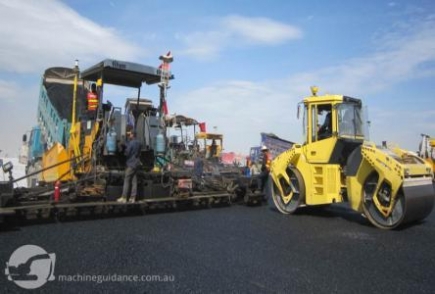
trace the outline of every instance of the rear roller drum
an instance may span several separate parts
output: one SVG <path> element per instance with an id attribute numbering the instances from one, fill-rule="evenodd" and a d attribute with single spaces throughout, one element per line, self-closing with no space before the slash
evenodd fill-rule
<path id="1" fill-rule="evenodd" d="M 281 213 L 286 214 L 293 214 L 296 210 L 305 199 L 305 184 L 303 179 L 300 173 L 297 169 L 291 168 L 287 168 L 286 172 L 290 180 L 289 184 L 282 178 L 280 182 L 284 195 L 280 195 L 280 191 L 270 176 L 268 180 L 267 197 L 270 199 L 272 199 L 275 206 Z"/>
<path id="2" fill-rule="evenodd" d="M 382 208 L 387 209 L 391 200 L 393 201 L 389 185 L 384 184 L 384 187 L 381 188 L 377 195 L 374 194 L 379 180 L 378 174 L 374 172 L 368 176 L 363 186 L 364 200 L 363 207 L 364 213 L 367 218 L 373 225 L 382 229 L 392 229 L 398 226 L 402 222 L 404 215 L 404 198 L 402 194 L 397 195 L 393 209 L 389 216 L 385 216 L 380 210 L 374 201 L 377 199 Z"/>
<path id="3" fill-rule="evenodd" d="M 370 222 L 377 227 L 383 229 L 393 229 L 404 223 L 420 220 L 426 217 L 432 211 L 433 203 L 433 188 L 431 184 L 420 183 L 417 185 L 413 184 L 409 185 L 405 179 L 403 186 L 399 191 L 397 195 L 394 199 L 392 194 L 390 185 L 385 182 L 380 183 L 379 192 L 375 194 L 376 189 L 379 180 L 378 173 L 374 172 L 367 177 L 363 187 L 364 198 L 363 209 L 364 213 Z M 394 201 L 391 212 L 387 213 L 388 208 L 392 200 Z"/>

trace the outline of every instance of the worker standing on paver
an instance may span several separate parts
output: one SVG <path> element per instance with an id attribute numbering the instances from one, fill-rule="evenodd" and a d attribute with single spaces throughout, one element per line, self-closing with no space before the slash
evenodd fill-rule
<path id="1" fill-rule="evenodd" d="M 136 201 L 137 191 L 137 173 L 140 168 L 142 164 L 140 160 L 140 156 L 142 145 L 139 140 L 136 139 L 136 134 L 133 130 L 128 133 L 129 142 L 128 142 L 125 150 L 126 160 L 126 164 L 127 166 L 125 172 L 124 182 L 122 196 L 116 201 L 123 203 L 127 202 L 127 200 L 132 203 Z M 130 194 L 130 198 L 128 199 L 129 194 Z"/>

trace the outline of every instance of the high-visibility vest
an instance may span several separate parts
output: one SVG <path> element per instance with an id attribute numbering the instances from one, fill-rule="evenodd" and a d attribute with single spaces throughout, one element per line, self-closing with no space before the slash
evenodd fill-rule
<path id="1" fill-rule="evenodd" d="M 88 92 L 87 96 L 87 100 L 88 110 L 93 111 L 95 111 L 98 107 L 98 98 L 97 94 L 92 92 Z"/>
<path id="2" fill-rule="evenodd" d="M 264 152 L 263 156 L 262 165 L 262 169 L 264 169 L 268 171 L 270 171 L 271 158 L 271 154 L 267 151 L 265 152 Z"/>

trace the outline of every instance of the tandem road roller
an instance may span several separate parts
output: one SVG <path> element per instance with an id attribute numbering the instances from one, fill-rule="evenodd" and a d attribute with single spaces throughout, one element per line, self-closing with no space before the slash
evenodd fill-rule
<path id="1" fill-rule="evenodd" d="M 294 144 L 292 148 L 282 153 L 272 161 L 268 188 L 267 192 L 280 212 L 286 214 L 292 214 L 301 206 L 325 205 L 347 201 L 352 209 L 364 215 L 373 225 L 382 229 L 392 229 L 409 222 L 421 220 L 428 216 L 433 209 L 435 194 L 432 167 L 414 153 L 396 147 L 378 146 L 365 140 L 366 129 L 361 100 L 341 95 L 317 95 L 318 87 L 311 87 L 312 95 L 298 104 L 304 108 L 303 117 L 305 142 L 301 144 Z"/>

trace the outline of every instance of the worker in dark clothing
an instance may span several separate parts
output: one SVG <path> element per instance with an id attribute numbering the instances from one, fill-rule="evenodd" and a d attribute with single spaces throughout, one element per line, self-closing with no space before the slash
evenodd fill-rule
<path id="1" fill-rule="evenodd" d="M 194 161 L 194 175 L 197 179 L 201 179 L 203 175 L 204 171 L 204 161 L 202 157 L 203 156 L 197 156 Z"/>
<path id="2" fill-rule="evenodd" d="M 323 125 L 321 126 L 320 127 L 318 131 L 318 139 L 321 140 L 332 136 L 332 121 L 331 112 L 329 111 L 326 115 Z"/>
<path id="3" fill-rule="evenodd" d="M 124 203 L 128 201 L 132 203 L 136 201 L 137 191 L 137 173 L 142 165 L 140 158 L 141 151 L 142 145 L 136 138 L 136 133 L 133 131 L 127 132 L 129 141 L 128 142 L 125 150 L 126 162 L 127 168 L 126 166 L 125 175 L 122 196 L 116 200 L 119 202 Z M 130 194 L 130 198 L 128 199 L 129 194 Z"/>
<path id="4" fill-rule="evenodd" d="M 213 138 L 210 150 L 210 157 L 212 158 L 217 156 L 217 149 L 218 147 L 215 140 Z"/>

